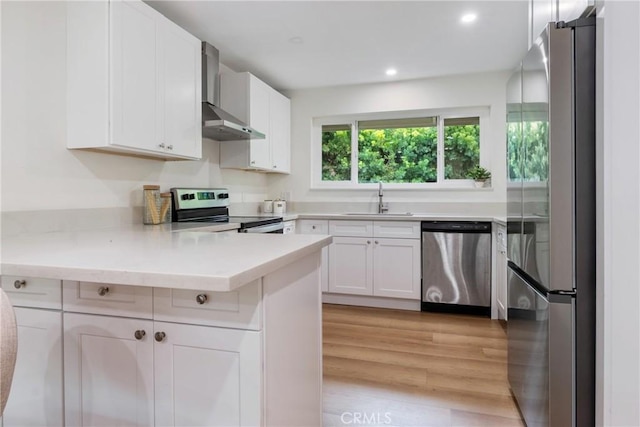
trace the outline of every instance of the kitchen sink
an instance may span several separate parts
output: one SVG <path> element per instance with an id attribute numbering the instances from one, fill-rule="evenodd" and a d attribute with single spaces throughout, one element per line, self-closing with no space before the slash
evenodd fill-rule
<path id="1" fill-rule="evenodd" d="M 362 216 L 411 216 L 414 214 L 409 212 L 399 213 L 389 212 L 383 213 L 379 213 L 359 212 L 350 212 L 343 214 L 345 215 Z"/>

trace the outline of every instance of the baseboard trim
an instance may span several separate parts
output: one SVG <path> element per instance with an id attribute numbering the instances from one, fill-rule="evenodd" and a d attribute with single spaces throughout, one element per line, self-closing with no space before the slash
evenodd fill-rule
<path id="1" fill-rule="evenodd" d="M 323 293 L 322 298 L 323 303 L 371 307 L 380 308 L 398 309 L 402 310 L 417 311 L 421 310 L 421 300 L 414 300 L 366 296 Z"/>

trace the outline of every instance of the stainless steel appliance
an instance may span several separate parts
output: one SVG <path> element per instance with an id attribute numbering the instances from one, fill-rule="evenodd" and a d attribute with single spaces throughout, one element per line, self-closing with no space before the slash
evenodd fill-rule
<path id="1" fill-rule="evenodd" d="M 467 222 L 431 221 L 422 223 L 422 311 L 451 311 L 486 315 L 490 315 L 491 293 L 491 223 L 483 222 Z"/>
<path id="2" fill-rule="evenodd" d="M 221 188 L 171 188 L 173 208 L 172 215 L 172 222 L 195 222 L 218 223 L 238 223 L 241 227 L 237 230 L 242 233 L 265 233 L 282 234 L 284 229 L 283 218 L 278 216 L 229 216 L 229 193 L 227 189 Z"/>
<path id="3" fill-rule="evenodd" d="M 595 424 L 595 321 L 596 309 L 595 130 L 595 18 L 588 18 L 569 22 L 550 23 L 537 40 L 507 84 L 508 180 L 507 184 L 508 234 L 508 374 L 512 392 L 528 426 L 591 426 Z"/>
<path id="4" fill-rule="evenodd" d="M 265 138 L 264 134 L 250 127 L 234 116 L 220 108 L 219 53 L 218 49 L 206 42 L 202 42 L 202 136 L 219 141 L 236 140 L 261 139 Z"/>

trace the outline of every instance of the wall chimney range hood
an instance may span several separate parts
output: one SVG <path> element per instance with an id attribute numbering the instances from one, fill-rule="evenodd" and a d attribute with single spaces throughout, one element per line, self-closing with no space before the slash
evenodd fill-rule
<path id="1" fill-rule="evenodd" d="M 259 139 L 264 139 L 265 135 L 245 124 L 240 120 L 220 108 L 219 103 L 220 96 L 219 92 L 220 88 L 219 69 L 219 50 L 207 42 L 202 42 L 202 136 L 208 138 L 219 141 L 225 141 Z"/>

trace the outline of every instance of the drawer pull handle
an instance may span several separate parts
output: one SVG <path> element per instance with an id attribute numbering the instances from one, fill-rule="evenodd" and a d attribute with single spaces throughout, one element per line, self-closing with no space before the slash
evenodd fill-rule
<path id="1" fill-rule="evenodd" d="M 205 304 L 208 300 L 208 296 L 205 294 L 198 294 L 196 297 L 196 302 L 200 305 L 201 305 Z"/>
<path id="2" fill-rule="evenodd" d="M 104 296 L 108 294 L 110 290 L 109 287 L 108 287 L 103 286 L 99 287 L 97 292 L 99 296 Z"/>
<path id="3" fill-rule="evenodd" d="M 379 240 L 378 242 L 376 239 L 375 244 L 379 244 Z"/>
<path id="4" fill-rule="evenodd" d="M 24 280 L 16 280 L 14 283 L 14 287 L 17 289 L 21 289 L 21 288 L 26 286 L 26 281 Z"/>
<path id="5" fill-rule="evenodd" d="M 166 334 L 163 332 L 156 332 L 154 336 L 154 337 L 157 342 L 161 342 L 165 340 Z"/>
<path id="6" fill-rule="evenodd" d="M 134 336 L 137 340 L 141 340 L 142 339 L 146 336 L 146 332 L 143 330 L 136 330 L 134 334 Z"/>
<path id="7" fill-rule="evenodd" d="M 367 244 L 371 244 L 371 241 L 369 240 L 367 240 Z"/>

